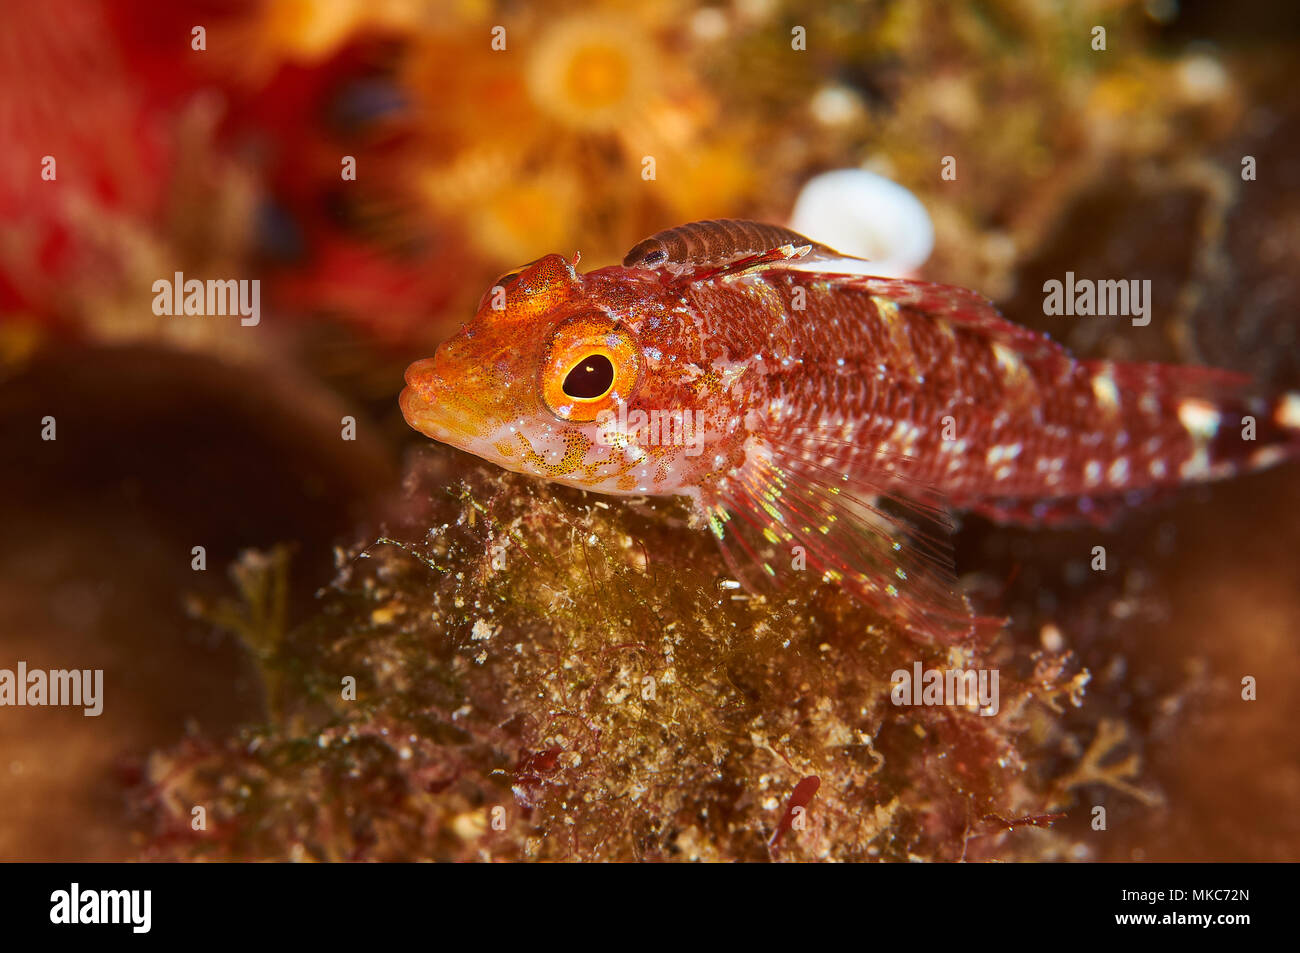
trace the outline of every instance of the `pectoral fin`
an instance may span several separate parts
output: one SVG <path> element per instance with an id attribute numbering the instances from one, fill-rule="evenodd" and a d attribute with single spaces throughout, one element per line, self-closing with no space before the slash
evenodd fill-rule
<path id="1" fill-rule="evenodd" d="M 1000 630 L 1005 620 L 977 617 L 956 584 L 949 533 L 952 524 L 945 504 L 938 492 L 921 485 L 907 486 L 905 460 L 893 460 L 887 480 L 882 466 L 879 478 L 851 476 L 814 462 L 818 457 L 806 449 L 819 441 L 806 433 L 792 447 L 754 441 L 747 464 L 704 504 L 712 529 L 737 580 L 753 593 L 818 579 L 847 588 L 856 598 L 924 640 L 951 644 Z M 826 457 L 841 449 L 827 434 L 824 447 Z"/>

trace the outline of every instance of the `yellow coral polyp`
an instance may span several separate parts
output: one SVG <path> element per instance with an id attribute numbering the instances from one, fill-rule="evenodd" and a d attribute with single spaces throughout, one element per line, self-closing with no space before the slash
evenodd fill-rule
<path id="1" fill-rule="evenodd" d="M 628 112 L 643 95 L 645 85 L 656 73 L 650 68 L 651 56 L 638 38 L 640 26 L 623 24 L 613 20 L 580 18 L 561 21 L 543 36 L 528 66 L 527 76 L 529 93 L 538 107 L 566 125 L 588 131 L 613 130 L 626 120 Z"/>
<path id="2" fill-rule="evenodd" d="M 594 45 L 577 51 L 568 65 L 564 86 L 571 101 L 584 103 L 594 109 L 608 109 L 621 103 L 627 95 L 630 84 L 629 64 L 621 52 L 602 45 Z"/>
<path id="3" fill-rule="evenodd" d="M 473 232 L 479 246 L 502 261 L 521 261 L 568 243 L 572 230 L 572 211 L 576 203 L 577 185 L 566 176 L 558 174 L 523 182 L 509 184 L 485 199 L 473 224 Z"/>

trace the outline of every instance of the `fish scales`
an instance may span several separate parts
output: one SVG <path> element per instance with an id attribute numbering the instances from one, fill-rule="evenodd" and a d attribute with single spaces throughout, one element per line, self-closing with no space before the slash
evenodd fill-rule
<path id="1" fill-rule="evenodd" d="M 410 366 L 400 404 L 414 428 L 513 470 L 608 494 L 685 494 L 717 535 L 732 572 L 752 589 L 807 556 L 808 566 L 923 636 L 954 640 L 979 626 L 954 586 L 942 531 L 949 510 L 972 510 L 999 521 L 1033 525 L 1109 521 L 1141 497 L 1282 462 L 1300 455 L 1300 394 L 1262 395 L 1244 377 L 1206 368 L 1077 360 L 1048 337 L 1007 321 L 982 297 L 960 288 L 844 270 L 846 257 L 780 227 L 721 220 L 681 226 L 645 240 L 628 253 L 626 264 L 578 274 L 572 263 L 550 254 L 502 280 L 505 302 L 485 300 L 474 319 L 432 357 Z"/>
<path id="2" fill-rule="evenodd" d="M 1075 361 L 1046 338 L 1025 357 L 980 331 L 964 328 L 908 306 L 899 306 L 866 290 L 844 289 L 805 277 L 758 275 L 743 281 L 770 287 L 780 299 L 769 314 L 751 307 L 755 296 L 748 290 L 716 280 L 693 292 L 691 306 L 702 318 L 704 337 L 713 344 L 698 359 L 752 360 L 757 378 L 744 400 L 779 408 L 767 425 L 774 438 L 798 445 L 802 433 L 827 426 L 843 428 L 847 443 L 828 464 L 850 469 L 870 465 L 883 449 L 909 458 L 909 474 L 942 488 L 957 507 L 977 509 L 992 496 L 1003 510 L 1008 498 L 1048 498 L 1114 494 L 1182 482 L 1189 463 L 1194 465 L 1203 446 L 1177 416 L 1180 388 L 1164 393 L 1158 367 Z M 1144 411 L 1119 385 L 1136 383 L 1153 399 Z M 806 305 L 802 314 L 791 307 L 794 288 L 804 288 Z"/>

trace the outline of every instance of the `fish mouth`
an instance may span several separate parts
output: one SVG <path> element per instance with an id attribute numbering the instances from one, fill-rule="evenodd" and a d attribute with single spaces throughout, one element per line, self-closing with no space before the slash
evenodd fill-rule
<path id="1" fill-rule="evenodd" d="M 481 430 L 487 416 L 481 407 L 444 382 L 435 370 L 433 357 L 413 362 L 405 372 L 405 386 L 399 397 L 399 405 L 406 421 L 414 429 L 433 439 L 459 447 L 465 447 L 482 436 Z"/>

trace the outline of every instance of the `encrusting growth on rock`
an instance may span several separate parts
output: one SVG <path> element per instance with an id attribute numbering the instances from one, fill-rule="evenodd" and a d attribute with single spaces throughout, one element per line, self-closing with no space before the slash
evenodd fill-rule
<path id="1" fill-rule="evenodd" d="M 947 860 L 1040 855 L 1060 836 L 1049 831 L 1007 833 L 1047 809 L 1051 782 L 1026 768 L 1025 737 L 1049 738 L 1076 668 L 1064 654 L 1052 665 L 1000 642 L 977 649 L 919 646 L 838 588 L 818 581 L 781 598 L 754 597 L 724 586 L 727 571 L 708 537 L 687 527 L 688 509 L 668 500 L 621 507 L 431 450 L 416 455 L 406 478 L 406 501 L 380 541 L 345 553 L 314 617 L 291 629 L 274 649 L 259 646 L 259 665 L 279 678 L 282 709 L 272 723 L 220 744 L 196 737 L 151 759 L 137 793 L 149 829 L 145 857 L 172 858 L 668 860 Z M 996 718 L 954 706 L 896 707 L 890 700 L 891 674 L 919 662 L 926 668 L 1001 668 L 1001 706 Z M 206 829 L 194 830 L 194 805 L 205 806 Z"/>

